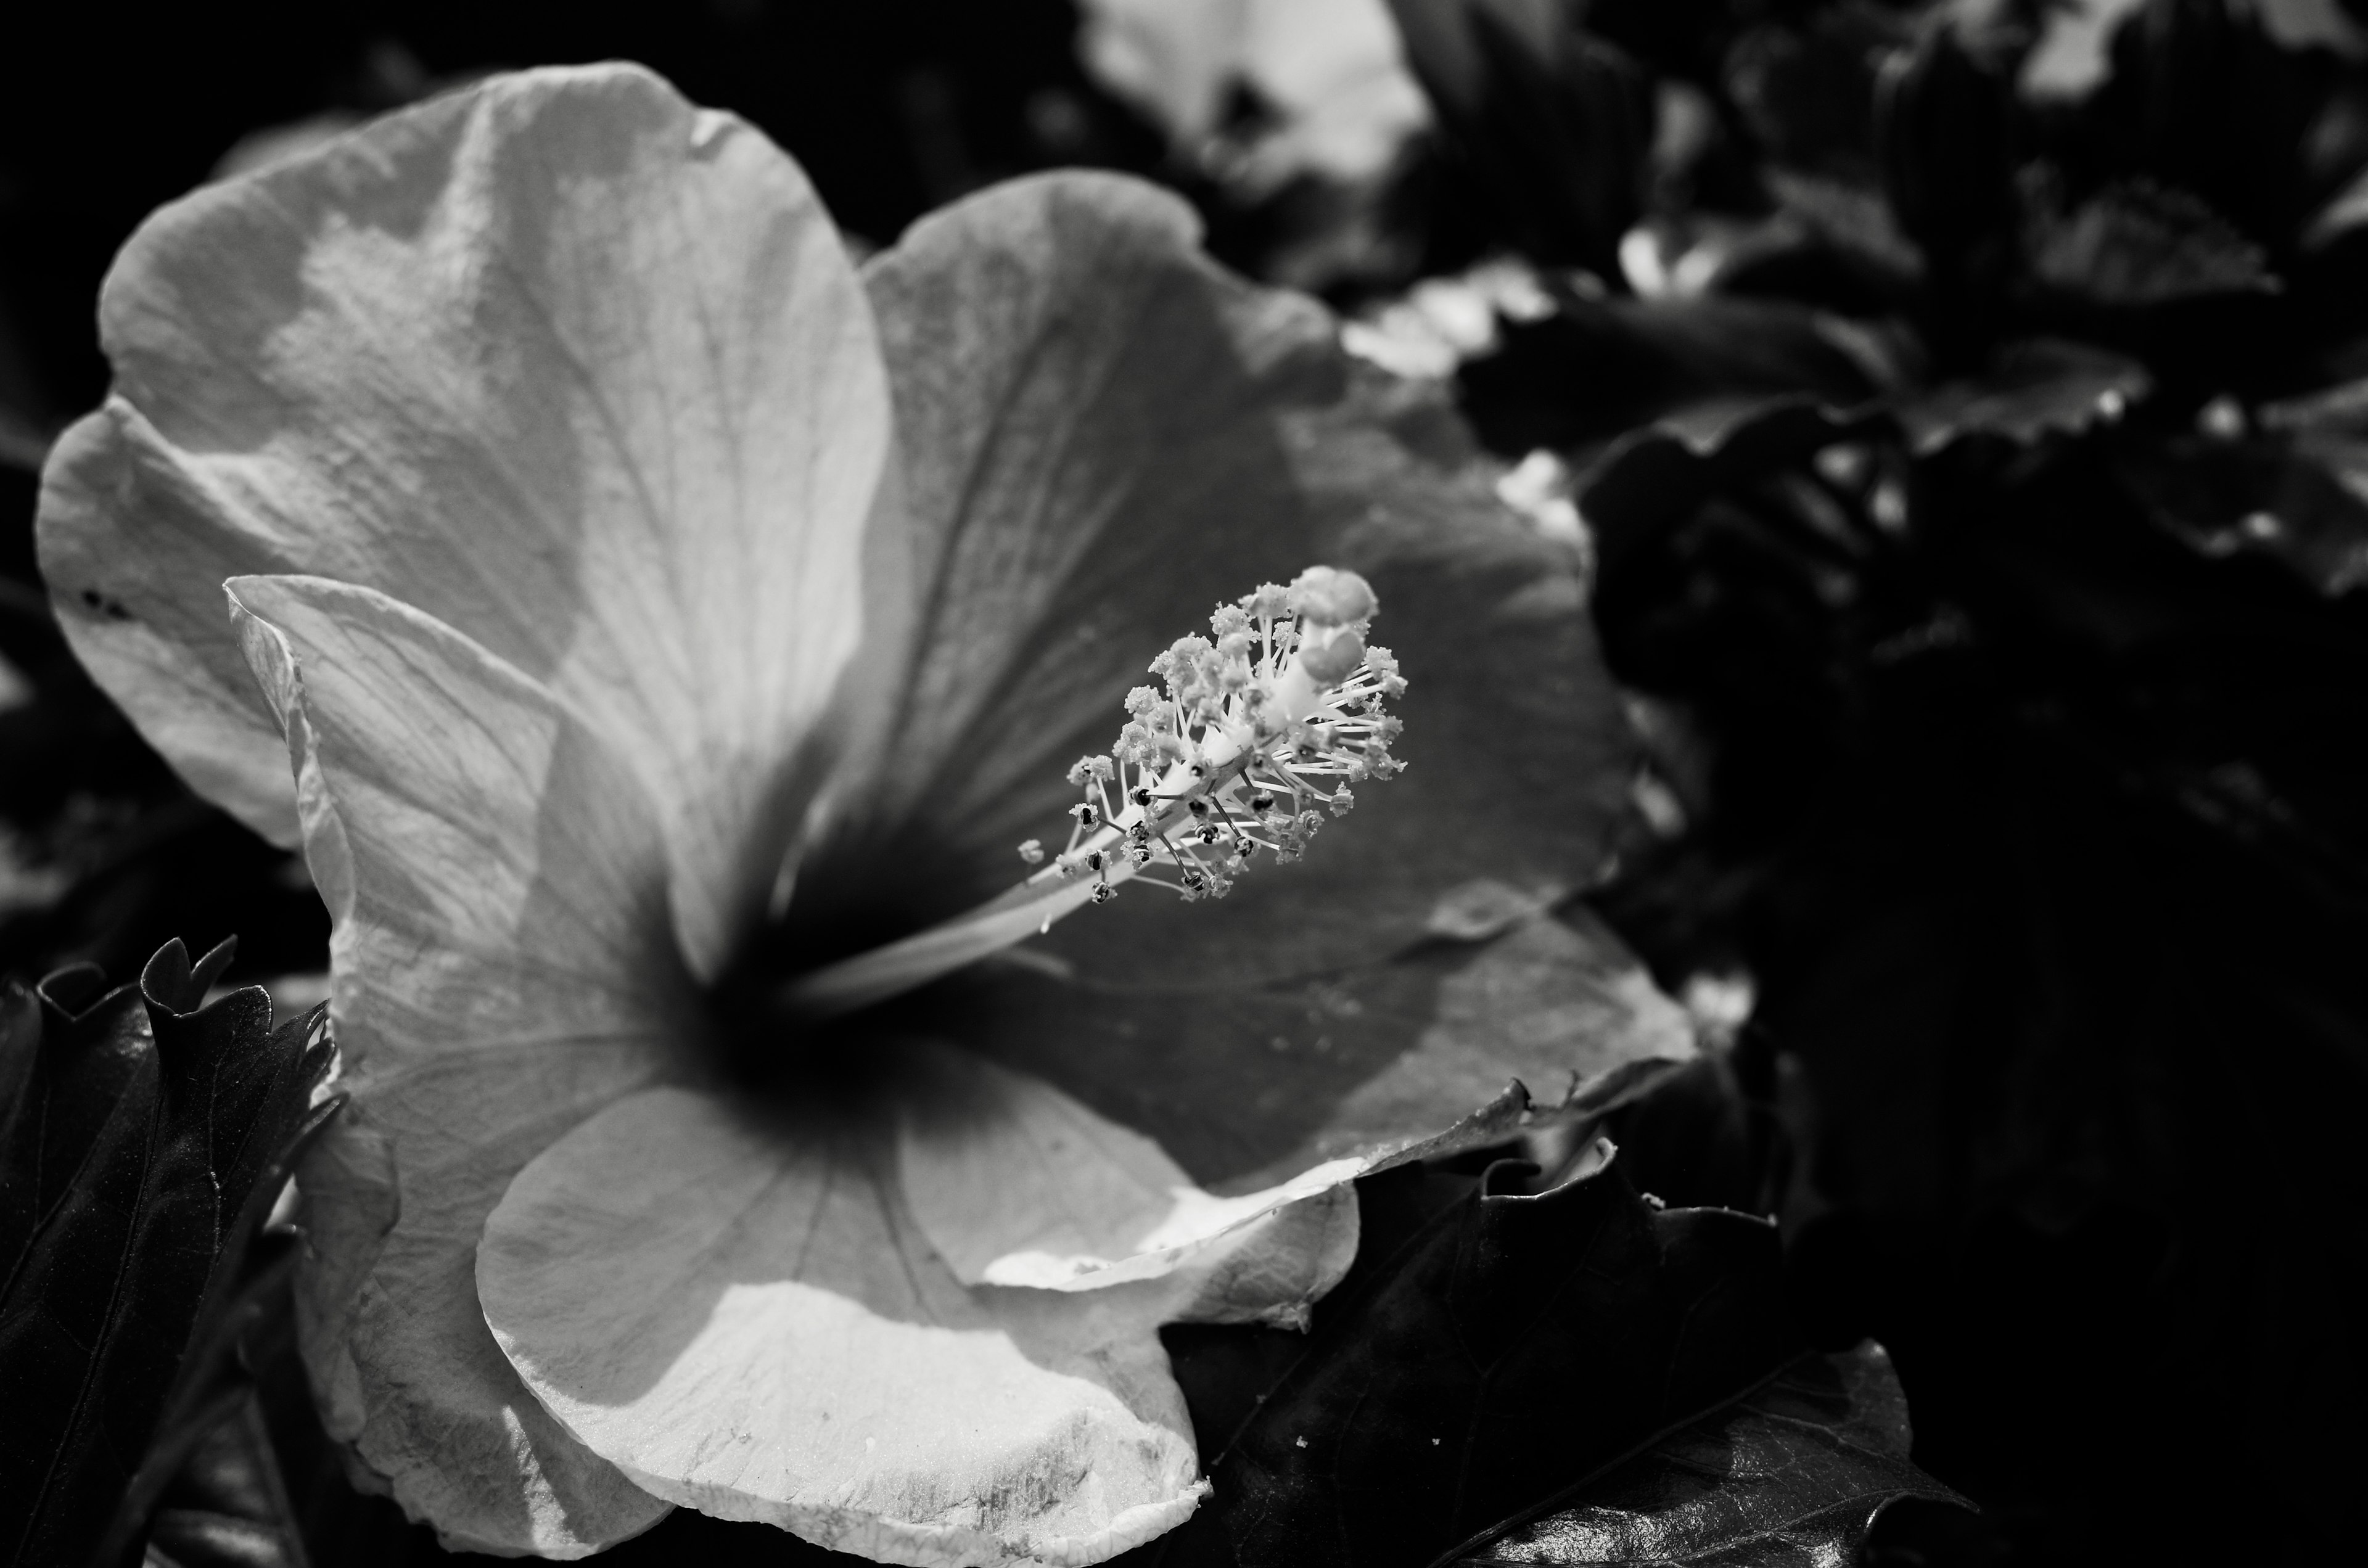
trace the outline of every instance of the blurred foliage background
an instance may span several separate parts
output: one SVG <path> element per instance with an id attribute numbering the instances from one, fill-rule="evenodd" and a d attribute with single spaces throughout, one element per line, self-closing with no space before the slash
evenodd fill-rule
<path id="1" fill-rule="evenodd" d="M 928 208 L 997 177 L 1068 163 L 1133 169 L 1186 192 L 1233 266 L 1328 298 L 1366 358 L 1452 384 L 1512 503 L 1591 562 L 1604 646 L 1652 756 L 1620 873 L 1588 896 L 1721 1045 L 1713 1059 L 1615 1127 L 1639 1184 L 1668 1199 L 1781 1213 L 1793 1288 L 1822 1342 L 1888 1344 L 1913 1405 L 1919 1462 L 1985 1510 L 1902 1505 L 1870 1548 L 1882 1562 L 2057 1563 L 2163 1557 L 2334 1561 L 2356 1532 L 2368 1200 L 2358 1135 L 2368 1077 L 2368 6 L 2358 0 L 899 0 L 537 6 L 480 3 L 59 7 L 0 57 L 0 965 L 25 977 L 75 958 L 127 976 L 166 938 L 243 937 L 234 976 L 271 980 L 319 970 L 326 924 L 300 870 L 186 794 L 75 669 L 50 625 L 29 545 L 40 450 L 106 388 L 92 302 L 111 253 L 148 210 L 205 179 L 490 68 L 630 56 L 762 126 L 803 163 L 849 233 L 882 244 Z M 370 1514 L 322 1528 L 333 1561 L 406 1560 L 429 1549 Z M 687 1519 L 644 1553 L 721 1551 L 710 1523 Z"/>

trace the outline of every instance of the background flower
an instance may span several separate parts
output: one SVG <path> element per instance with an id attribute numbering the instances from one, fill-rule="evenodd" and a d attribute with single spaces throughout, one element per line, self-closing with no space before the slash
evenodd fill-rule
<path id="1" fill-rule="evenodd" d="M 1166 5 L 1132 0 L 1089 0 L 1078 48 L 1090 71 L 1154 117 L 1186 157 L 1209 156 L 1229 117 L 1232 95 L 1255 93 L 1260 112 L 1274 121 L 1240 153 L 1249 166 L 1229 174 L 1267 188 L 1295 175 L 1313 174 L 1352 183 L 1383 173 L 1408 137 L 1429 123 L 1428 105 L 1405 66 L 1395 28 L 1382 0 L 1189 0 Z"/>

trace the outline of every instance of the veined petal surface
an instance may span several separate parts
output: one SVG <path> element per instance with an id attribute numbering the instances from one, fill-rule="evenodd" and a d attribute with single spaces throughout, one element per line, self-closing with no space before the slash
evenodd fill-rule
<path id="1" fill-rule="evenodd" d="M 616 1104 L 550 1148 L 521 1172 L 487 1223 L 477 1272 L 489 1323 L 529 1385 L 568 1429 L 652 1492 L 721 1517 L 769 1521 L 825 1545 L 886 1562 L 925 1564 L 1096 1563 L 1179 1524 L 1204 1494 L 1186 1414 L 1155 1328 L 1171 1312 L 1165 1280 L 1083 1292 L 964 1288 L 922 1237 L 901 1195 L 882 1079 L 868 1079 L 768 1113 L 682 1088 L 654 1088 Z"/>
<path id="2" fill-rule="evenodd" d="M 1406 778 L 1360 793 L 1356 819 L 1318 842 L 1303 867 L 1244 877 L 1218 919 L 1145 896 L 1063 925 L 1052 945 L 1091 944 L 1097 972 L 1168 968 L 1182 941 L 1236 978 L 1306 973 L 1419 938 L 1437 899 L 1471 877 L 1582 887 L 1601 866 L 1609 829 L 1622 812 L 1633 744 L 1595 642 L 1576 559 L 1504 508 L 1481 475 L 1455 469 L 1474 453 L 1445 409 L 1350 369 L 1330 314 L 1304 297 L 1245 283 L 1200 252 L 1197 221 L 1174 196 L 1120 176 L 1067 173 L 998 185 L 924 219 L 865 270 L 894 391 L 903 524 L 914 556 L 907 678 L 878 780 L 862 793 L 876 831 L 901 835 L 899 854 L 848 854 L 860 874 L 816 881 L 814 909 L 844 907 L 850 880 L 913 922 L 993 896 L 1024 872 L 1012 846 L 1058 828 L 1074 792 L 1062 775 L 1077 754 L 1108 750 L 1154 654 L 1206 625 L 1213 605 L 1322 562 L 1362 571 L 1381 593 L 1373 640 L 1395 649 L 1413 687 L 1404 699 Z M 916 867 L 917 896 L 895 873 Z"/>
<path id="3" fill-rule="evenodd" d="M 1002 1065 L 1054 1085 L 1103 1118 L 1147 1136 L 1199 1186 L 1222 1195 L 1250 1195 L 1340 1161 L 1362 1167 L 1423 1143 L 1494 1101 L 1516 1079 L 1547 1112 L 1581 1086 L 1617 1085 L 1656 1062 L 1682 1062 L 1697 1050 L 1685 1013 L 1656 987 L 1647 971 L 1582 904 L 1534 915 L 1480 942 L 1439 940 L 1333 969 L 1274 979 L 1211 970 L 1162 983 L 1157 976 L 1104 979 L 1082 963 L 989 963 L 943 984 L 916 1023 L 939 1028 Z M 1180 912 L 1222 923 L 1229 909 L 1190 906 Z M 1103 912 L 1087 910 L 1066 924 L 1079 926 Z"/>
<path id="4" fill-rule="evenodd" d="M 866 301 L 832 225 L 797 167 L 734 117 L 696 109 L 640 67 L 609 65 L 504 75 L 372 123 L 311 155 L 192 194 L 157 212 L 124 248 L 101 296 L 102 338 L 117 375 L 109 403 L 64 437 L 45 478 L 41 562 L 76 653 L 190 781 L 284 844 L 296 836 L 285 765 L 222 615 L 217 585 L 233 574 L 307 573 L 373 586 L 437 618 L 567 698 L 640 777 L 668 843 L 675 923 L 695 969 L 710 972 L 767 890 L 827 757 L 818 727 L 859 642 L 866 527 L 889 444 L 890 405 Z"/>
<path id="5" fill-rule="evenodd" d="M 237 628 L 262 688 L 288 728 L 311 866 L 332 913 L 333 1014 L 350 1103 L 298 1175 L 309 1246 L 297 1280 L 304 1352 L 334 1430 L 452 1546 L 575 1557 L 639 1531 L 665 1507 L 576 1442 L 528 1395 L 484 1324 L 472 1271 L 482 1225 L 518 1169 L 583 1119 L 672 1069 L 696 1024 L 692 991 L 669 930 L 664 845 L 639 781 L 564 700 L 456 631 L 376 591 L 314 577 L 233 579 Z"/>
<path id="6" fill-rule="evenodd" d="M 1373 962 L 1428 940 L 1440 902 L 1476 878 L 1549 896 L 1587 887 L 1603 871 L 1613 828 L 1623 819 L 1635 746 L 1593 633 L 1580 573 L 1568 551 L 1508 513 L 1463 451 L 1441 465 L 1415 449 L 1428 433 L 1445 445 L 1462 437 L 1446 411 L 1373 372 L 1360 372 L 1329 403 L 1286 411 L 1277 421 L 1296 506 L 1269 522 L 1279 530 L 1296 523 L 1307 558 L 1355 569 L 1369 580 L 1380 601 L 1371 640 L 1394 652 L 1409 688 L 1388 705 L 1406 728 L 1390 747 L 1406 770 L 1390 781 L 1356 786 L 1354 812 L 1326 825 L 1297 866 L 1255 865 L 1218 906 L 1129 894 L 1086 918 L 1066 920 L 1038 946 L 1097 984 L 1177 991 L 1277 982 Z"/>
<path id="7" fill-rule="evenodd" d="M 1181 1274 L 1197 1282 L 1175 1297 L 1176 1322 L 1266 1322 L 1304 1327 L 1309 1309 L 1345 1274 L 1357 1248 L 1358 1215 L 1351 1180 L 1363 1168 L 1356 1159 L 1326 1162 L 1267 1188 L 1224 1199 L 1206 1192 L 1151 1139 L 1105 1119 L 1052 1085 L 967 1051 L 928 1042 L 900 1042 L 882 1051 L 897 1107 L 897 1169 L 907 1204 L 938 1254 L 962 1281 L 1063 1290 L 1096 1289 Z"/>

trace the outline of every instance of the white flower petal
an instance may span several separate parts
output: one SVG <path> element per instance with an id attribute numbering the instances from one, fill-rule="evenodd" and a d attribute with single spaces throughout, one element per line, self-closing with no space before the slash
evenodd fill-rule
<path id="1" fill-rule="evenodd" d="M 101 297 L 102 338 L 117 372 L 113 396 L 63 440 L 46 477 L 41 558 L 70 641 L 109 691 L 195 785 L 284 843 L 294 836 L 284 769 L 221 617 L 217 584 L 241 573 L 312 574 L 372 585 L 441 619 L 572 699 L 643 778 L 665 824 L 678 932 L 696 968 L 718 963 L 740 917 L 762 897 L 824 762 L 809 746 L 859 640 L 865 527 L 889 441 L 889 400 L 866 300 L 829 222 L 798 168 L 748 125 L 694 108 L 645 70 L 610 64 L 505 75 L 375 122 L 290 163 L 196 192 L 154 215 L 124 248 Z"/>
<path id="2" fill-rule="evenodd" d="M 282 848 L 301 843 L 286 748 L 223 615 L 219 585 L 231 574 L 277 569 L 273 551 L 214 526 L 220 502 L 200 473 L 158 459 L 168 448 L 138 411 L 120 403 L 76 422 L 57 439 L 45 467 L 37 520 L 40 563 L 63 631 L 81 663 L 193 789 Z"/>
<path id="3" fill-rule="evenodd" d="M 898 1163 L 906 1199 L 938 1253 L 962 1281 L 1064 1290 L 1097 1289 L 1186 1271 L 1197 1283 L 1170 1321 L 1304 1323 L 1308 1308 L 1339 1280 L 1353 1258 L 1358 1233 L 1352 1179 L 1365 1165 L 1354 1158 L 1328 1162 L 1279 1186 L 1224 1199 L 1203 1190 L 1150 1139 L 1110 1121 L 1042 1080 L 947 1046 L 908 1045 L 895 1051 L 890 1063 L 900 1106 Z"/>
<path id="4" fill-rule="evenodd" d="M 372 590 L 312 578 L 238 578 L 231 585 L 240 632 L 263 688 L 283 716 L 301 786 L 308 857 L 333 916 L 333 1017 L 351 1100 L 299 1175 L 309 1247 L 298 1278 L 303 1347 L 332 1426 L 450 1545 L 577 1556 L 645 1528 L 665 1508 L 568 1436 L 526 1393 L 486 1330 L 474 1294 L 473 1253 L 483 1222 L 518 1168 L 586 1116 L 665 1071 L 690 1022 L 691 992 L 667 928 L 665 853 L 638 782 L 560 699 L 450 629 Z"/>
<path id="5" fill-rule="evenodd" d="M 487 1222 L 477 1269 L 487 1320 L 529 1387 L 575 1436 L 655 1494 L 722 1517 L 768 1521 L 836 1549 L 905 1564 L 1096 1563 L 1181 1522 L 1203 1494 L 1187 1416 L 1155 1332 L 1163 1303 L 1151 1288 L 1079 1293 L 964 1289 L 919 1236 L 895 1189 L 893 1147 L 876 1098 L 808 1097 L 795 1115 L 767 1120 L 691 1090 L 655 1088 L 612 1106 L 526 1165 Z"/>

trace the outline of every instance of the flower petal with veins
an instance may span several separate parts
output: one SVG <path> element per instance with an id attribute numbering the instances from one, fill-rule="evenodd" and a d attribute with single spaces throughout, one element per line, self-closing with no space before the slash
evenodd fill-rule
<path id="1" fill-rule="evenodd" d="M 285 762 L 222 616 L 219 583 L 245 574 L 318 574 L 376 587 L 434 616 L 566 696 L 643 778 L 668 837 L 675 918 L 694 968 L 708 973 L 768 890 L 829 748 L 817 729 L 857 646 L 866 520 L 887 454 L 891 411 L 867 302 L 834 229 L 799 169 L 748 125 L 691 106 L 640 67 L 608 65 L 506 75 L 376 121 L 302 158 L 196 192 L 154 215 L 124 247 L 101 296 L 102 338 L 117 375 L 108 403 L 63 437 L 44 480 L 41 564 L 74 651 L 191 782 L 281 844 L 296 839 Z"/>
<path id="2" fill-rule="evenodd" d="M 1224 1199 L 1202 1190 L 1154 1141 L 1105 1119 L 1049 1084 L 966 1051 L 918 1042 L 899 1046 L 887 1068 L 898 1089 L 897 1166 L 904 1192 L 917 1221 L 949 1267 L 964 1281 L 1065 1290 L 1096 1289 L 1194 1269 L 1208 1281 L 1180 1322 L 1260 1321 L 1304 1327 L 1308 1308 L 1336 1284 L 1354 1257 L 1359 1221 L 1350 1180 L 1364 1168 L 1357 1160 L 1328 1161 L 1269 1189 Z"/>
<path id="3" fill-rule="evenodd" d="M 696 1015 L 666 917 L 664 846 L 637 780 L 551 691 L 439 622 L 370 590 L 316 578 L 237 578 L 231 585 L 242 641 L 286 727 L 304 808 L 308 853 L 334 919 L 332 1013 L 351 1100 L 299 1172 L 313 1250 L 298 1278 L 306 1358 L 343 1438 L 454 1547 L 577 1556 L 646 1528 L 665 1509 L 557 1426 L 528 1395 L 484 1326 L 472 1269 L 481 1225 L 521 1165 L 586 1116 L 669 1070 Z"/>
<path id="4" fill-rule="evenodd" d="M 1096 1563 L 1174 1527 L 1205 1494 L 1185 1411 L 1155 1331 L 1170 1308 L 1157 1284 L 1082 1293 L 965 1289 L 933 1254 L 899 1198 L 882 1107 L 856 1089 L 851 1103 L 817 1096 L 775 1120 L 689 1090 L 655 1088 L 618 1103 L 553 1145 L 522 1171 L 487 1222 L 477 1273 L 488 1323 L 535 1395 L 575 1436 L 655 1494 L 726 1517 L 768 1520 L 826 1546 L 904 1564 Z"/>

